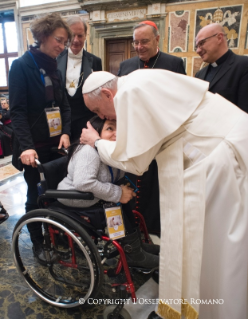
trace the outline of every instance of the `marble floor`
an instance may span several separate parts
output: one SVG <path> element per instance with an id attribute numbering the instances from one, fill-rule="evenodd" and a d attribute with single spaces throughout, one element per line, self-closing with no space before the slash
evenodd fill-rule
<path id="1" fill-rule="evenodd" d="M 9 219 L 0 225 L 0 319 L 20 319 L 24 318 L 31 319 L 63 319 L 69 317 L 73 319 L 102 319 L 102 313 L 105 307 L 104 305 L 91 307 L 86 310 L 82 307 L 67 309 L 56 308 L 44 302 L 31 291 L 26 284 L 17 271 L 13 259 L 11 249 L 11 241 L 13 229 L 17 221 L 24 213 L 24 206 L 26 195 L 26 185 L 23 178 L 23 172 L 15 171 L 11 166 L 11 156 L 0 160 L 0 200 L 9 214 Z M 104 297 L 118 298 L 112 291 L 109 278 L 105 276 L 102 293 Z M 133 276 L 136 289 L 147 280 L 149 279 L 149 276 L 134 272 Z"/>

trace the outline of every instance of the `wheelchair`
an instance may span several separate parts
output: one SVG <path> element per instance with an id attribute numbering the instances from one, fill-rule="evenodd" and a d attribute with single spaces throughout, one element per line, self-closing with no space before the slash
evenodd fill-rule
<path id="1" fill-rule="evenodd" d="M 136 301 L 135 289 L 129 267 L 126 260 L 125 253 L 119 242 L 108 237 L 105 231 L 106 224 L 103 207 L 73 208 L 65 206 L 57 201 L 58 198 L 93 200 L 93 193 L 86 193 L 73 190 L 65 191 L 57 190 L 57 185 L 65 176 L 67 161 L 68 157 L 64 156 L 56 160 L 42 165 L 37 161 L 41 181 L 39 185 L 38 209 L 29 212 L 20 218 L 13 231 L 12 249 L 16 266 L 19 272 L 33 292 L 46 302 L 54 306 L 65 308 L 69 308 L 86 305 L 89 298 L 95 298 L 102 289 L 104 275 L 114 277 L 124 271 L 125 277 L 125 282 L 112 284 L 113 288 L 118 291 L 120 300 L 124 300 L 131 296 L 132 300 Z M 30 235 L 27 226 L 32 223 L 41 223 L 44 240 L 43 244 L 46 260 L 44 264 L 40 263 L 34 255 L 32 250 L 33 244 L 30 239 Z M 130 319 L 130 315 L 123 308 L 124 304 L 119 303 L 115 309 L 107 306 L 104 318 L 108 319 L 113 318 Z M 138 211 L 133 211 L 136 220 L 144 235 L 145 241 L 149 243 L 149 237 L 143 216 Z M 107 259 L 117 258 L 116 266 L 105 270 L 103 265 Z M 140 272 L 148 273 L 152 270 L 136 269 Z M 51 258 L 52 253 L 55 258 Z"/>

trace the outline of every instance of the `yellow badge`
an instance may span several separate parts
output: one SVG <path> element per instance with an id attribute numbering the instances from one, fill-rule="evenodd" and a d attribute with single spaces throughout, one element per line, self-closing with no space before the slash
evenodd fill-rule
<path id="1" fill-rule="evenodd" d="M 125 229 L 123 221 L 121 204 L 120 206 L 110 207 L 105 207 L 104 205 L 106 218 L 107 224 L 108 232 L 110 239 L 114 240 L 117 239 L 124 237 L 125 237 Z"/>
<path id="2" fill-rule="evenodd" d="M 50 137 L 56 136 L 61 134 L 62 132 L 62 123 L 61 119 L 60 108 L 58 107 L 53 107 L 51 108 L 47 108 L 45 109 L 47 120 L 48 125 L 50 134 Z"/>

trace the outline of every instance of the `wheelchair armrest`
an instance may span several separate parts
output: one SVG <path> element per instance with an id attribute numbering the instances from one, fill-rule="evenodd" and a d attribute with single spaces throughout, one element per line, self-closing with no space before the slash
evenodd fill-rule
<path id="1" fill-rule="evenodd" d="M 81 192 L 74 190 L 46 190 L 43 196 L 43 197 L 48 198 L 57 198 L 72 199 L 91 200 L 95 199 L 93 193 L 89 192 Z"/>

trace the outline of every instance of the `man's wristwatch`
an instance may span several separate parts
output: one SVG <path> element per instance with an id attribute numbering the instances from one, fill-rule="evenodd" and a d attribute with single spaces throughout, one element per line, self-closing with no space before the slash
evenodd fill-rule
<path id="1" fill-rule="evenodd" d="M 97 151 L 98 151 L 98 150 L 97 146 L 99 141 L 101 140 L 99 139 L 98 139 L 94 142 L 94 146 Z"/>

